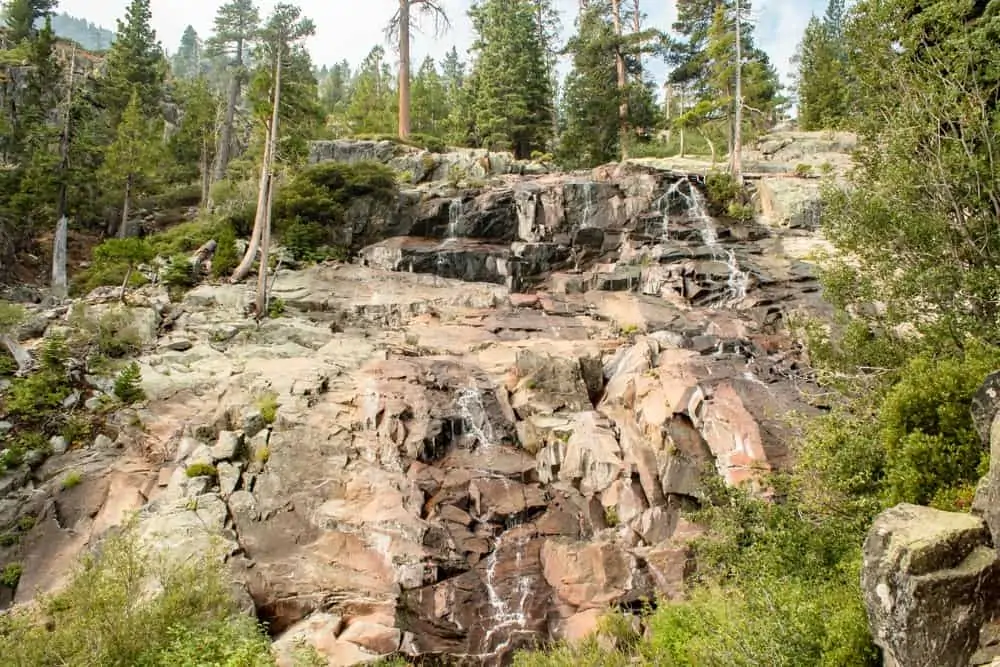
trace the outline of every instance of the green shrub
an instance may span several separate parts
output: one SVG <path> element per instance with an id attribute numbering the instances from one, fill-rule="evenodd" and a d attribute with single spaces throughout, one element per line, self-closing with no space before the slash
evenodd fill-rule
<path id="1" fill-rule="evenodd" d="M 261 413 L 263 419 L 266 424 L 272 424 L 276 420 L 277 412 L 279 406 L 277 394 L 270 392 L 266 392 L 259 397 L 256 402 L 256 406 Z"/>
<path id="2" fill-rule="evenodd" d="M 350 235 L 343 230 L 345 211 L 358 199 L 367 197 L 388 205 L 393 201 L 398 189 L 394 172 L 384 165 L 373 162 L 362 162 L 351 164 L 325 162 L 308 167 L 295 176 L 276 196 L 274 211 L 276 232 L 297 259 L 308 259 L 307 255 L 318 247 L 342 245 Z"/>
<path id="3" fill-rule="evenodd" d="M 82 481 L 82 474 L 77 471 L 70 471 L 63 479 L 61 483 L 61 488 L 64 490 L 69 490 L 79 485 Z"/>
<path id="4" fill-rule="evenodd" d="M 118 375 L 115 380 L 113 387 L 113 394 L 124 404 L 129 405 L 144 400 L 146 396 L 141 384 L 142 380 L 140 367 L 138 363 L 133 361 L 124 368 Z"/>
<path id="5" fill-rule="evenodd" d="M 142 350 L 142 338 L 135 325 L 134 315 L 127 307 L 121 306 L 112 307 L 96 318 L 90 315 L 83 304 L 78 304 L 70 314 L 70 324 L 86 335 L 83 344 L 94 346 L 98 354 L 108 358 L 117 359 L 137 354 Z"/>
<path id="6" fill-rule="evenodd" d="M 211 262 L 213 278 L 219 278 L 230 275 L 238 265 L 240 258 L 237 251 L 235 233 L 231 224 L 227 222 L 220 224 L 217 239 L 217 246 Z"/>
<path id="7" fill-rule="evenodd" d="M 282 316 L 285 311 L 285 303 L 281 298 L 271 297 L 268 302 L 268 317 L 274 319 Z"/>
<path id="8" fill-rule="evenodd" d="M 198 462 L 187 466 L 185 473 L 187 477 L 192 478 L 205 476 L 213 478 L 217 476 L 217 471 L 216 467 L 208 463 Z"/>
<path id="9" fill-rule="evenodd" d="M 196 285 L 198 281 L 198 277 L 196 273 L 194 264 L 192 264 L 189 257 L 183 254 L 177 254 L 170 258 L 161 277 L 162 282 L 170 288 L 185 289 L 190 288 Z"/>
<path id="10" fill-rule="evenodd" d="M 752 205 L 735 202 L 731 202 L 727 209 L 728 216 L 738 221 L 746 223 L 753 220 L 755 213 L 754 208 Z"/>
<path id="11" fill-rule="evenodd" d="M 811 165 L 803 163 L 795 165 L 794 172 L 795 176 L 802 178 L 807 177 L 812 174 L 813 169 Z"/>
<path id="12" fill-rule="evenodd" d="M 21 607 L 0 618 L 0 634 L 3 638 L 4 664 L 13 667 L 33 667 L 37 665 L 134 665 L 138 667 L 197 667 L 222 664 L 228 667 L 274 667 L 268 639 L 255 620 L 240 613 L 233 599 L 222 559 L 214 552 L 184 563 L 151 556 L 143 551 L 132 527 L 101 541 L 99 555 L 87 555 L 76 569 L 68 585 L 58 593 L 39 597 L 37 609 Z"/>
<path id="13" fill-rule="evenodd" d="M 8 563 L 0 573 L 0 586 L 5 586 L 12 589 L 16 588 L 23 572 L 23 566 L 19 563 Z"/>
<path id="14" fill-rule="evenodd" d="M 99 286 L 121 286 L 128 274 L 129 280 L 127 287 L 133 287 L 146 283 L 145 278 L 134 271 L 138 265 L 151 261 L 157 253 L 147 240 L 136 238 L 115 239 L 106 240 L 94 249 L 92 265 L 74 278 L 74 290 L 85 293 Z"/>
<path id="15" fill-rule="evenodd" d="M 742 190 L 730 174 L 721 172 L 711 172 L 706 175 L 705 182 L 706 195 L 709 211 L 712 215 L 719 215 L 728 211 L 730 204 L 741 202 Z"/>

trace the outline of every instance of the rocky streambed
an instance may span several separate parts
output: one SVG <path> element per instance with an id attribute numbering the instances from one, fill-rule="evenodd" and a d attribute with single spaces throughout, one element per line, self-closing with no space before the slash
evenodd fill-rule
<path id="1" fill-rule="evenodd" d="M 279 271 L 273 294 L 285 303 L 284 315 L 256 324 L 243 316 L 252 295 L 247 285 L 199 285 L 176 304 L 155 287 L 135 293 L 128 310 L 147 347 L 140 360 L 148 403 L 118 417 L 117 437 L 52 457 L 39 468 L 0 478 L 0 525 L 29 513 L 39 518 L 26 538 L 0 555 L 25 564 L 15 602 L 58 585 L 72 559 L 130 511 L 138 511 L 142 539 L 176 556 L 202 553 L 220 541 L 247 603 L 269 625 L 283 661 L 302 638 L 335 665 L 351 665 L 394 653 L 474 664 L 504 664 L 517 648 L 587 635 L 605 610 L 682 596 L 684 576 L 693 568 L 687 544 L 702 531 L 685 517 L 698 500 L 705 472 L 737 484 L 786 463 L 789 413 L 816 411 L 801 398 L 810 378 L 782 324 L 792 310 L 818 308 L 815 283 L 797 248 L 812 240 L 798 233 L 714 220 L 706 214 L 698 180 L 673 172 L 626 166 L 580 175 L 515 176 L 458 196 L 439 185 L 354 225 L 360 262 Z M 39 312 L 38 337 L 67 314 L 57 309 Z M 58 482 L 67 470 L 80 471 L 82 483 L 63 491 Z M 186 470 L 198 463 L 214 467 L 215 475 L 189 477 Z"/>

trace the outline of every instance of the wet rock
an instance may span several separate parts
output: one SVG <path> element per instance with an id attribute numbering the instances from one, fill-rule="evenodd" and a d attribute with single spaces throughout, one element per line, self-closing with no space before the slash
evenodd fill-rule
<path id="1" fill-rule="evenodd" d="M 977 645 L 980 626 L 996 612 L 994 600 L 1000 592 L 1000 560 L 991 545 L 987 528 L 981 519 L 968 515 L 903 504 L 885 511 L 877 517 L 865 541 L 861 583 L 870 625 L 877 644 L 882 648 L 885 661 L 891 667 L 922 664 L 965 666 Z"/>

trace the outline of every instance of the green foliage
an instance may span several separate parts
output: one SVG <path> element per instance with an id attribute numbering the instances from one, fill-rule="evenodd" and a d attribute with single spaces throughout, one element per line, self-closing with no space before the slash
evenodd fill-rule
<path id="1" fill-rule="evenodd" d="M 257 400 L 256 405 L 261 414 L 263 419 L 266 424 L 272 424 L 276 419 L 279 404 L 277 400 L 277 395 L 272 392 L 268 392 L 261 395 Z"/>
<path id="2" fill-rule="evenodd" d="M 847 45 L 844 39 L 844 0 L 829 0 L 825 18 L 811 17 L 792 63 L 797 65 L 798 121 L 803 130 L 810 130 L 839 127 L 844 124 L 848 118 L 851 84 L 848 71 Z"/>
<path id="3" fill-rule="evenodd" d="M 212 464 L 201 462 L 197 462 L 187 466 L 185 473 L 187 477 L 192 478 L 204 476 L 213 478 L 217 476 L 217 470 Z"/>
<path id="4" fill-rule="evenodd" d="M 199 277 L 196 272 L 196 267 L 191 261 L 189 256 L 182 254 L 177 254 L 170 258 L 161 277 L 162 282 L 169 287 L 180 288 L 190 288 L 194 286 L 198 283 Z"/>
<path id="5" fill-rule="evenodd" d="M 44 664 L 72 665 L 134 665 L 138 667 L 206 667 L 213 664 L 231 667 L 274 667 L 268 639 L 252 618 L 240 614 L 231 596 L 225 567 L 214 552 L 192 561 L 177 563 L 143 551 L 132 527 L 120 535 L 110 536 L 101 542 L 99 554 L 85 557 L 66 588 L 59 593 L 41 598 L 38 609 L 18 609 L 0 619 L 0 635 L 4 643 L 4 663 L 13 667 L 31 667 Z M 146 596 L 141 591 L 155 591 Z"/>
<path id="6" fill-rule="evenodd" d="M 101 105 L 110 116 L 111 126 L 115 128 L 122 119 L 127 107 L 131 104 L 135 107 L 135 116 L 148 119 L 158 111 L 166 68 L 162 49 L 151 26 L 152 18 L 150 0 L 131 0 L 124 19 L 118 21 L 115 39 L 106 57 L 106 74 L 102 79 L 99 91 Z"/>
<path id="7" fill-rule="evenodd" d="M 112 307 L 95 317 L 88 313 L 85 306 L 81 304 L 71 314 L 70 323 L 84 335 L 84 344 L 93 347 L 97 354 L 107 358 L 118 359 L 137 354 L 141 351 L 142 342 L 141 335 L 136 326 L 133 313 L 126 307 Z"/>
<path id="8" fill-rule="evenodd" d="M 739 205 L 743 203 L 744 191 L 729 173 L 714 171 L 706 175 L 705 182 L 706 195 L 709 211 L 713 216 L 728 212 L 733 204 Z M 734 210 L 738 213 L 741 212 L 739 208 Z"/>
<path id="9" fill-rule="evenodd" d="M 146 396 L 141 384 L 141 371 L 138 363 L 133 361 L 122 370 L 116 378 L 113 387 L 113 393 L 122 403 L 128 405 L 144 400 Z"/>
<path id="10" fill-rule="evenodd" d="M 77 471 L 71 471 L 65 475 L 61 482 L 61 488 L 64 490 L 69 490 L 76 487 L 82 482 L 83 478 L 81 473 Z"/>
<path id="11" fill-rule="evenodd" d="M 268 304 L 268 317 L 273 319 L 281 317 L 285 311 L 285 302 L 279 298 L 270 298 Z"/>
<path id="12" fill-rule="evenodd" d="M 19 563 L 8 563 L 0 572 L 0 586 L 4 586 L 15 590 L 23 572 L 23 566 Z"/>
<path id="13" fill-rule="evenodd" d="M 551 140 L 554 97 L 552 87 L 552 78 L 547 57 L 551 45 L 546 34 L 538 28 L 539 15 L 543 12 L 540 3 L 526 0 L 486 0 L 473 6 L 469 12 L 476 38 L 473 48 L 476 54 L 473 72 L 475 87 L 472 99 L 475 136 L 479 145 L 494 150 L 512 150 L 517 158 L 527 159 L 533 150 L 544 149 Z"/>
<path id="14" fill-rule="evenodd" d="M 397 186 L 393 171 L 382 164 L 371 162 L 351 164 L 328 162 L 310 166 L 304 169 L 279 191 L 275 204 L 275 228 L 283 243 L 297 259 L 317 259 L 342 253 L 336 248 L 345 246 L 350 237 L 343 228 L 346 209 L 361 198 L 370 198 L 377 202 L 387 203 L 395 195 Z"/>
<path id="15" fill-rule="evenodd" d="M 231 274 L 238 264 L 240 259 L 236 247 L 236 237 L 231 225 L 224 223 L 220 225 L 217 237 L 217 246 L 212 259 L 212 276 L 217 279 Z"/>

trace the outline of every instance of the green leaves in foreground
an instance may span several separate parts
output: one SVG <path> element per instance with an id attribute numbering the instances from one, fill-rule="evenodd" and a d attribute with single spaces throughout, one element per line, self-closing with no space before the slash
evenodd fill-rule
<path id="1" fill-rule="evenodd" d="M 182 564 L 169 563 L 143 551 L 131 529 L 122 535 L 107 538 L 101 545 L 98 556 L 85 558 L 64 591 L 42 599 L 36 613 L 24 609 L 0 617 L 0 643 L 3 647 L 4 664 L 13 667 L 35 667 L 39 665 L 149 667 L 273 667 L 269 641 L 254 619 L 239 613 L 230 593 L 221 559 L 206 558 Z"/>

